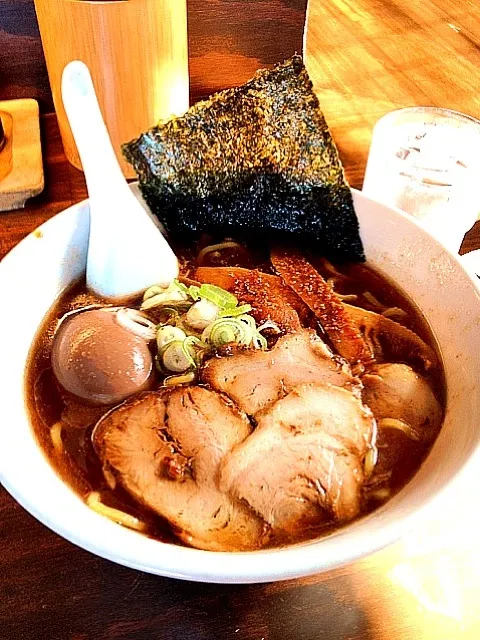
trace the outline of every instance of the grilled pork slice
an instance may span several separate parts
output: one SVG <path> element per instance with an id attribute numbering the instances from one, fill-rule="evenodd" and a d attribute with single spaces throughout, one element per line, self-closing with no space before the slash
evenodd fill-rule
<path id="1" fill-rule="evenodd" d="M 389 363 L 376 366 L 361 378 L 365 388 L 362 393 L 363 401 L 372 411 L 378 423 L 378 456 L 373 475 L 369 482 L 374 491 L 380 485 L 389 485 L 391 476 L 399 486 L 411 475 L 420 463 L 434 438 L 437 434 L 442 422 L 443 411 L 427 380 L 407 365 L 398 363 Z"/>
<path id="2" fill-rule="evenodd" d="M 329 338 L 335 350 L 351 364 L 368 363 L 372 361 L 372 354 L 354 321 L 350 318 L 340 298 L 320 274 L 297 249 L 284 249 L 272 250 L 271 257 L 272 264 L 283 280 L 315 314 Z"/>
<path id="3" fill-rule="evenodd" d="M 361 378 L 364 384 L 363 397 L 364 401 L 370 408 L 379 422 L 386 419 L 400 420 L 410 428 L 413 438 L 431 441 L 438 431 L 442 420 L 442 409 L 426 379 L 406 364 L 394 363 L 389 363 L 376 366 Z"/>
<path id="4" fill-rule="evenodd" d="M 282 532 L 292 535 L 300 534 L 307 527 L 333 521 L 348 521 L 359 514 L 361 506 L 361 491 L 363 484 L 363 459 L 375 435 L 375 423 L 371 413 L 354 394 L 345 389 L 327 384 L 305 384 L 299 386 L 258 416 L 258 426 L 252 434 L 229 454 L 222 465 L 220 486 L 234 497 L 247 503 L 271 525 L 274 533 Z"/>
<path id="5" fill-rule="evenodd" d="M 284 335 L 270 351 L 247 350 L 234 352 L 231 357 L 213 358 L 206 363 L 202 373 L 202 379 L 216 390 L 226 393 L 246 414 L 253 415 L 283 397 L 299 384 L 313 382 L 326 382 L 342 387 L 360 388 L 358 378 L 353 377 L 348 364 L 339 358 L 335 357 L 319 337 L 312 330 L 303 330 L 297 333 Z"/>
<path id="6" fill-rule="evenodd" d="M 118 483 L 137 500 L 170 522 L 181 539 L 193 546 L 208 550 L 247 550 L 262 547 L 265 523 L 243 505 L 234 502 L 217 488 L 218 466 L 234 445 L 241 443 L 250 433 L 251 427 L 246 417 L 217 393 L 198 387 L 177 389 L 167 395 L 151 392 L 131 400 L 113 410 L 100 420 L 93 433 L 94 447 L 103 464 L 105 476 L 110 483 Z"/>
<path id="7" fill-rule="evenodd" d="M 277 276 L 259 271 L 235 267 L 199 267 L 196 271 L 195 276 L 200 282 L 214 284 L 233 293 L 239 300 L 252 306 L 251 314 L 259 325 L 267 321 L 273 321 L 283 332 L 292 332 L 300 330 L 308 315 L 308 309 L 292 289 L 288 286 Z"/>
<path id="8" fill-rule="evenodd" d="M 438 362 L 434 350 L 423 341 L 416 333 L 404 326 L 380 314 L 355 306 L 344 304 L 345 311 L 358 328 L 372 352 L 376 361 L 406 358 L 415 365 L 419 365 L 426 370 L 437 366 Z"/>

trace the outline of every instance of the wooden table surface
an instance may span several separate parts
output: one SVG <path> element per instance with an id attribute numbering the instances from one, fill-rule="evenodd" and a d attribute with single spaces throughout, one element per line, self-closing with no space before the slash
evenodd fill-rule
<path id="1" fill-rule="evenodd" d="M 477 487 L 471 489 L 433 516 L 426 526 L 386 549 L 336 571 L 300 580 L 266 585 L 232 586 L 204 585 L 159 578 L 114 565 L 69 544 L 34 520 L 1 489 L 0 497 L 0 638 L 7 640 L 136 640 L 163 639 L 196 640 L 224 639 L 273 640 L 369 640 L 414 639 L 456 640 L 480 638 L 480 546 L 475 518 Z M 480 25 L 476 0 L 395 0 L 311 0 L 306 53 L 308 67 L 353 186 L 361 186 L 373 123 L 392 108 L 420 104 L 450 107 L 480 118 Z M 0 217 L 0 257 L 44 220 L 86 196 L 83 175 L 68 165 L 63 154 L 54 115 L 42 118 L 46 190 L 25 209 Z M 467 236 L 462 250 L 480 247 L 479 224 Z"/>

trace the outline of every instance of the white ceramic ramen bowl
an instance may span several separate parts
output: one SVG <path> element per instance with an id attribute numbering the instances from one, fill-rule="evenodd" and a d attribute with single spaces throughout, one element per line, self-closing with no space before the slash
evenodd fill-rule
<path id="1" fill-rule="evenodd" d="M 0 264 L 0 295 L 4 309 L 0 317 L 2 413 L 0 428 L 0 461 L 1 481 L 14 498 L 37 519 L 68 540 L 98 555 L 124 565 L 164 576 L 210 582 L 241 583 L 272 581 L 302 576 L 328 570 L 383 547 L 401 536 L 437 508 L 459 488 L 470 467 L 478 462 L 480 403 L 480 291 L 475 280 L 463 268 L 458 258 L 450 254 L 409 217 L 370 200 L 357 191 L 353 194 L 368 261 L 400 285 L 416 302 L 427 318 L 439 343 L 445 366 L 448 398 L 445 423 L 431 453 L 413 480 L 388 503 L 373 513 L 320 540 L 287 548 L 249 553 L 214 553 L 162 543 L 120 526 L 90 510 L 74 492 L 59 479 L 36 443 L 25 407 L 24 371 L 28 353 L 38 326 L 58 295 L 85 271 L 89 218 L 88 202 L 83 202 L 57 215 L 20 243 Z"/>

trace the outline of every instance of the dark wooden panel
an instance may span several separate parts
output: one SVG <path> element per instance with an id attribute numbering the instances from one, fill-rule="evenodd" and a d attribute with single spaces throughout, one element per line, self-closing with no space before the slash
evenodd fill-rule
<path id="1" fill-rule="evenodd" d="M 302 52 L 303 32 L 307 0 L 219 0 L 188 0 L 189 22 L 190 75 L 193 95 L 206 94 L 219 89 L 240 84 L 249 79 L 258 68 L 279 62 L 296 52 Z"/>
<path id="2" fill-rule="evenodd" d="M 213 91 L 242 83 L 250 77 L 259 67 L 273 64 L 302 49 L 303 30 L 307 0 L 188 0 L 191 86 L 192 99 L 207 95 Z M 43 113 L 52 110 L 52 105 L 47 76 L 36 19 L 33 0 L 0 0 L 0 98 L 34 97 L 39 100 Z"/>
<path id="3" fill-rule="evenodd" d="M 52 103 L 46 70 L 34 7 L 33 0 L 0 0 L 0 99 L 25 98 L 29 97 L 38 99 L 43 112 L 52 110 Z"/>

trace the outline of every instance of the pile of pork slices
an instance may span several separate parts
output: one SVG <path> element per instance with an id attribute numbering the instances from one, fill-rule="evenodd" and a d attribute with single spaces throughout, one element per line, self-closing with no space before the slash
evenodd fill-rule
<path id="1" fill-rule="evenodd" d="M 366 491 L 388 481 L 402 448 L 424 446 L 434 438 L 442 422 L 442 409 L 425 377 L 418 370 L 436 365 L 434 353 L 414 332 L 377 314 L 344 304 L 300 255 L 283 253 L 271 257 L 278 275 L 228 268 L 197 269 L 197 279 L 222 286 L 253 306 L 257 321 L 272 320 L 283 332 L 267 352 L 232 347 L 207 360 L 195 385 L 142 393 L 106 414 L 93 430 L 93 443 L 111 489 L 120 486 L 141 504 L 167 520 L 180 540 L 197 548 L 219 551 L 253 550 L 274 544 L 283 544 L 315 537 L 328 527 L 355 519 L 365 509 Z M 390 352 L 407 349 L 419 366 L 385 361 L 377 351 L 386 335 L 391 342 Z M 388 447 L 389 419 L 407 426 L 400 434 L 401 447 Z M 312 329 L 303 327 L 306 313 L 314 313 L 328 338 L 329 345 Z M 377 339 L 373 342 L 365 337 L 377 332 Z"/>

